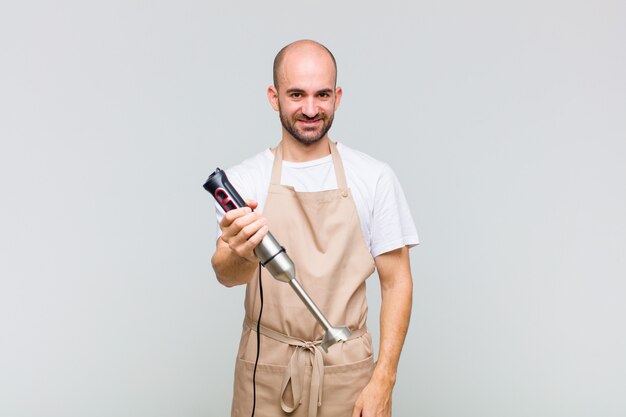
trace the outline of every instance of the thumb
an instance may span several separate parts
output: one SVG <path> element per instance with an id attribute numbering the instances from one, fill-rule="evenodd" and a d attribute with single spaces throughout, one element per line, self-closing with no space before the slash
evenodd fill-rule
<path id="1" fill-rule="evenodd" d="M 247 205 L 251 208 L 254 209 L 256 209 L 258 206 L 258 202 L 257 202 L 253 200 L 245 200 Z"/>

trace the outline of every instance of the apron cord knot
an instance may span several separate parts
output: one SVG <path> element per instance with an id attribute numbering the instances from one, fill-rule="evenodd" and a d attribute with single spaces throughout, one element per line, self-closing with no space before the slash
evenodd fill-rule
<path id="1" fill-rule="evenodd" d="M 324 374 L 323 354 L 320 347 L 321 341 L 317 341 L 311 342 L 309 341 L 297 343 L 294 338 L 290 343 L 296 347 L 289 361 L 281 386 L 281 408 L 287 413 L 293 412 L 302 402 L 305 369 L 310 365 L 311 367 L 310 395 L 308 409 L 308 417 L 316 417 L 317 413 L 317 409 L 322 403 L 322 398 Z M 284 399 L 289 385 L 291 385 L 291 392 L 293 399 L 293 405 L 288 405 Z"/>

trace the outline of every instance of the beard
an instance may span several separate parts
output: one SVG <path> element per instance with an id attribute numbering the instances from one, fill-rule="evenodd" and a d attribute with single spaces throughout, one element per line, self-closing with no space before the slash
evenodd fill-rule
<path id="1" fill-rule="evenodd" d="M 322 139 L 327 133 L 331 127 L 334 119 L 334 113 L 329 116 L 324 113 L 319 113 L 313 117 L 308 117 L 300 112 L 291 117 L 288 115 L 283 113 L 279 105 L 279 112 L 281 124 L 289 134 L 299 142 L 305 145 L 311 145 Z M 311 128 L 300 129 L 296 125 L 299 120 L 304 120 L 308 121 L 317 120 L 321 120 L 321 125 Z"/>

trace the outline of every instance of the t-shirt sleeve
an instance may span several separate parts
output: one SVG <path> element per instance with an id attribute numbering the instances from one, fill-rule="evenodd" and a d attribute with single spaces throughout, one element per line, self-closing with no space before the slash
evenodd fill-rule
<path id="1" fill-rule="evenodd" d="M 372 218 L 371 247 L 371 252 L 374 257 L 404 246 L 413 247 L 419 243 L 417 232 L 404 192 L 393 170 L 385 164 L 378 179 L 375 190 Z"/>

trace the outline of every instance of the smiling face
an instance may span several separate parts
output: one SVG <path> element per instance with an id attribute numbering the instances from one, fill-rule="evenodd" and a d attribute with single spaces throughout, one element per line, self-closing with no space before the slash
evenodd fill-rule
<path id="1" fill-rule="evenodd" d="M 336 71 L 334 62 L 327 50 L 320 45 L 310 41 L 301 41 L 288 46 L 276 70 L 276 85 L 268 88 L 268 97 L 273 108 L 278 111 L 283 129 L 283 138 L 286 134 L 304 145 L 311 145 L 326 137 L 328 131 L 332 125 L 334 113 L 340 102 L 342 91 L 335 86 L 336 80 Z"/>

